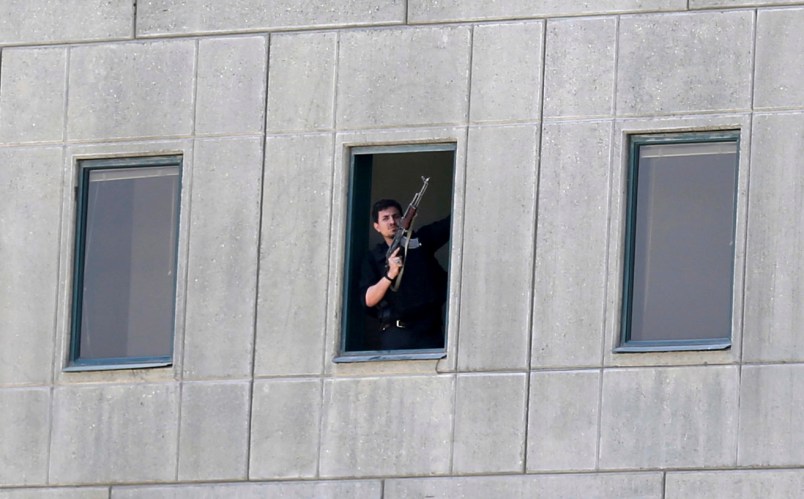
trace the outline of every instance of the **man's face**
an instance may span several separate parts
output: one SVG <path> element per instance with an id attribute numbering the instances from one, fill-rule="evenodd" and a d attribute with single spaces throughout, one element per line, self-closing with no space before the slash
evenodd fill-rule
<path id="1" fill-rule="evenodd" d="M 401 212 L 395 207 L 389 207 L 389 208 L 379 211 L 378 216 L 378 221 L 373 224 L 376 231 L 386 240 L 393 238 L 399 226 L 399 221 L 401 218 Z"/>

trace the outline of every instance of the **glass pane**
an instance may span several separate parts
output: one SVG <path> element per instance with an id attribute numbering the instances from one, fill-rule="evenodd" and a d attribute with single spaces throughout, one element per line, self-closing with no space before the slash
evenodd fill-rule
<path id="1" fill-rule="evenodd" d="M 80 356 L 82 360 L 127 357 L 155 357 L 171 355 L 174 323 L 176 259 L 179 191 L 180 178 L 178 166 L 163 167 L 91 170 L 86 187 L 87 191 L 80 343 Z"/>
<path id="2" fill-rule="evenodd" d="M 687 340 L 725 338 L 730 337 L 734 246 L 734 227 L 737 166 L 737 146 L 735 142 L 648 145 L 640 147 L 637 182 L 630 340 Z"/>

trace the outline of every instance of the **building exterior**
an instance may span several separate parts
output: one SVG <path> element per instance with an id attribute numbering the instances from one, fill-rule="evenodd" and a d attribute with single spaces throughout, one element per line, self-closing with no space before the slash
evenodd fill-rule
<path id="1" fill-rule="evenodd" d="M 8 0 L 0 7 L 0 499 L 55 498 L 347 497 L 368 499 L 418 497 L 793 498 L 804 491 L 804 2 L 784 0 L 603 0 L 598 2 L 451 0 L 214 1 L 210 0 Z M 726 343 L 710 349 L 641 348 L 623 352 L 621 341 L 632 136 L 730 133 L 737 148 Z M 454 152 L 447 346 L 440 358 L 340 362 L 352 150 L 363 147 L 423 147 L 448 143 Z M 81 162 L 166 156 L 181 162 L 170 358 L 161 365 L 75 368 L 72 348 Z"/>

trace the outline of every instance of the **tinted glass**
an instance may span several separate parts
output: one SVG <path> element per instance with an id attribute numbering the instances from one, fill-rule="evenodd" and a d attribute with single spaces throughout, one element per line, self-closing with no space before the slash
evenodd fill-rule
<path id="1" fill-rule="evenodd" d="M 83 285 L 81 291 L 80 358 L 84 360 L 129 357 L 155 357 L 171 355 L 174 323 L 175 282 L 179 191 L 180 178 L 178 166 L 91 169 L 85 177 L 85 225 L 83 245 Z"/>
<path id="2" fill-rule="evenodd" d="M 630 340 L 694 340 L 730 337 L 731 325 L 736 183 L 737 179 L 737 146 L 735 142 L 646 145 L 640 146 L 637 170 L 636 207 L 633 231 L 633 281 L 631 309 Z"/>

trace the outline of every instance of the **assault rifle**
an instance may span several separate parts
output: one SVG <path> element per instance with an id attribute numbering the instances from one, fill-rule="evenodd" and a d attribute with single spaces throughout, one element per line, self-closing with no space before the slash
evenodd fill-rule
<path id="1" fill-rule="evenodd" d="M 413 199 L 406 209 L 404 214 L 400 220 L 398 229 L 386 253 L 386 260 L 399 248 L 403 248 L 403 252 L 402 259 L 406 255 L 413 231 L 413 223 L 416 216 L 419 204 L 429 184 L 429 178 L 422 177 L 423 184 L 420 190 L 414 195 Z M 404 265 L 400 270 L 391 288 L 392 291 L 397 291 L 400 285 L 404 271 Z"/>

